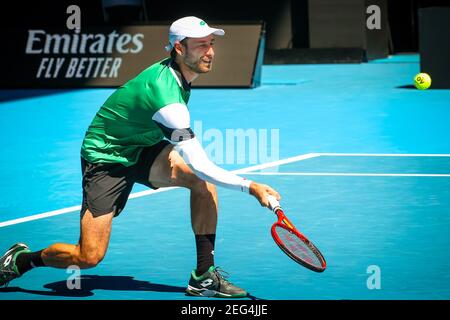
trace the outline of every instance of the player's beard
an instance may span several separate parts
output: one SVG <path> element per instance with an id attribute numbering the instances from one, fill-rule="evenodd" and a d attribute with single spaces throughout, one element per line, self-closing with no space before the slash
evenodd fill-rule
<path id="1" fill-rule="evenodd" d="M 212 58 L 209 58 L 205 56 L 203 56 L 196 60 L 197 59 L 191 59 L 187 57 L 184 62 L 193 72 L 198 73 L 206 73 L 212 70 Z"/>

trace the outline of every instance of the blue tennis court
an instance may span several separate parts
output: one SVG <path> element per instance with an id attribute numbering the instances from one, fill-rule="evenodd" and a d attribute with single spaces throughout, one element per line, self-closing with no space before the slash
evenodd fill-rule
<path id="1" fill-rule="evenodd" d="M 296 264 L 281 252 L 270 236 L 270 227 L 277 217 L 246 195 L 219 188 L 219 221 L 215 252 L 216 263 L 231 274 L 231 280 L 249 291 L 251 299 L 450 299 L 450 256 L 448 252 L 450 220 L 450 90 L 415 90 L 408 87 L 419 70 L 419 55 L 398 55 L 364 64 L 263 66 L 262 85 L 255 89 L 193 89 L 189 107 L 194 130 L 215 162 L 248 178 L 272 185 L 281 193 L 283 205 L 291 221 L 319 247 L 327 260 L 327 271 L 315 273 Z M 77 243 L 79 235 L 79 207 L 81 200 L 80 146 L 86 129 L 98 109 L 114 89 L 81 89 L 77 90 L 0 90 L 0 121 L 3 143 L 0 160 L 3 177 L 0 187 L 0 250 L 6 250 L 15 242 L 26 242 L 35 251 L 56 242 Z M 69 290 L 66 282 L 71 275 L 63 269 L 37 268 L 0 290 L 0 299 L 193 299 L 184 293 L 191 271 L 195 266 L 195 243 L 190 223 L 188 190 L 180 189 L 151 191 L 137 184 L 125 210 L 114 220 L 110 246 L 105 259 L 95 269 L 81 270 L 81 289 Z M 229 148 L 229 132 L 234 133 L 244 130 L 259 147 Z M 370 288 L 373 267 L 379 271 L 377 288 Z"/>

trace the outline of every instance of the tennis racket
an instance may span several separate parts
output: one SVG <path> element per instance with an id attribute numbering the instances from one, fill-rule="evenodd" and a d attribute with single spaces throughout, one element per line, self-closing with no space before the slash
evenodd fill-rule
<path id="1" fill-rule="evenodd" d="M 270 208 L 278 217 L 278 221 L 272 225 L 271 232 L 273 238 L 276 243 L 281 249 L 282 251 L 295 261 L 305 267 L 316 272 L 323 272 L 326 268 L 326 262 L 323 256 L 316 246 L 301 233 L 296 228 L 288 219 L 284 213 L 279 203 L 274 196 L 270 195 L 268 197 Z"/>

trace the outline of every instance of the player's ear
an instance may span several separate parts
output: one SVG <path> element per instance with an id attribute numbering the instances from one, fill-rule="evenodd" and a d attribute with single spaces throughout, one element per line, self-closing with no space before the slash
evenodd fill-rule
<path id="1" fill-rule="evenodd" d="M 174 48 L 178 55 L 182 56 L 184 55 L 185 49 L 183 45 L 178 41 L 177 40 L 174 44 Z"/>

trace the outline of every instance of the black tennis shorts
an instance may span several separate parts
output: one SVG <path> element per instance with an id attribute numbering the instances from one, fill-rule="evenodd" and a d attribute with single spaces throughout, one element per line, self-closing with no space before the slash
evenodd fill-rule
<path id="1" fill-rule="evenodd" d="M 123 165 L 118 163 L 90 163 L 81 157 L 83 198 L 80 214 L 82 219 L 87 208 L 96 217 L 112 212 L 114 212 L 114 216 L 118 216 L 124 208 L 131 192 L 133 186 L 136 182 L 147 186 L 153 189 L 158 189 L 149 182 L 150 169 L 156 158 L 166 145 L 170 144 L 168 141 L 164 140 L 152 146 L 143 148 L 137 163 L 129 167 Z"/>

